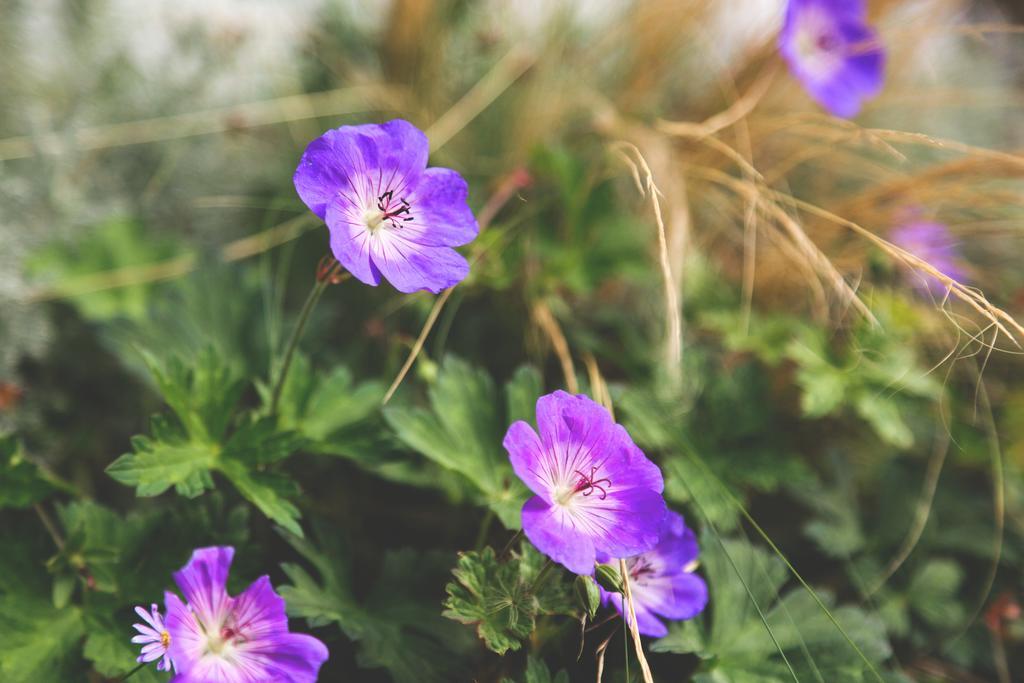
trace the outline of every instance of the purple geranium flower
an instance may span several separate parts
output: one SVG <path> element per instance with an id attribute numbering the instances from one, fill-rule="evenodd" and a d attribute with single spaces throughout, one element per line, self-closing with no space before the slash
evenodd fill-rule
<path id="1" fill-rule="evenodd" d="M 132 625 L 140 634 L 133 637 L 131 642 L 137 644 L 143 644 L 140 656 L 136 659 L 139 663 L 148 662 L 160 659 L 157 665 L 157 669 L 163 671 L 170 671 L 172 667 L 172 662 L 168 654 L 170 635 L 166 628 L 162 617 L 156 604 L 152 604 L 149 612 L 139 605 L 135 609 L 136 613 L 147 623 Z"/>
<path id="2" fill-rule="evenodd" d="M 527 537 L 539 550 L 577 574 L 593 575 L 598 552 L 615 557 L 630 557 L 650 549 L 656 544 L 667 507 L 662 496 L 663 482 L 661 472 L 632 441 L 624 428 L 614 422 L 608 411 L 588 398 L 559 391 L 539 398 L 535 407 L 540 437 L 526 422 L 520 421 L 510 426 L 503 442 L 515 472 L 535 494 L 522 508 L 522 526 Z"/>
<path id="3" fill-rule="evenodd" d="M 923 260 L 945 275 L 960 282 L 967 282 L 966 274 L 960 266 L 956 239 L 945 225 L 939 223 L 923 221 L 914 221 L 897 228 L 890 234 L 893 243 Z M 947 284 L 935 277 L 916 269 L 908 274 L 908 279 L 919 292 L 924 295 L 930 294 L 936 297 L 945 297 L 948 288 Z"/>
<path id="4" fill-rule="evenodd" d="M 882 88 L 884 76 L 885 54 L 874 31 L 867 24 L 864 0 L 789 0 L 779 41 L 780 50 L 793 72 L 813 98 L 834 115 L 847 118 L 855 116 L 860 109 L 862 100 L 876 95 Z"/>
<path id="5" fill-rule="evenodd" d="M 426 168 L 429 151 L 428 139 L 418 128 L 401 119 L 379 125 L 344 126 L 330 131 L 308 144 L 293 178 L 296 190 L 309 209 L 326 222 L 330 232 L 330 245 L 336 259 L 360 281 L 376 286 L 384 276 L 400 292 L 426 290 L 436 293 L 463 280 L 470 270 L 467 261 L 452 248 L 472 242 L 480 230 L 467 202 L 467 184 L 457 172 L 444 168 Z"/>
<path id="6" fill-rule="evenodd" d="M 670 510 L 664 521 L 661 539 L 653 549 L 626 560 L 634 609 L 640 634 L 655 637 L 663 637 L 669 632 L 658 616 L 671 620 L 691 619 L 703 610 L 708 600 L 707 586 L 702 578 L 693 573 L 699 551 L 696 536 L 685 524 L 683 517 Z M 622 594 L 609 592 L 599 586 L 603 604 L 611 603 L 621 615 L 626 615 Z M 612 567 L 618 572 L 618 562 Z"/>
<path id="7" fill-rule="evenodd" d="M 284 601 L 273 589 L 267 576 L 260 577 L 238 596 L 230 597 L 226 590 L 227 576 L 234 552 L 232 547 L 211 547 L 194 550 L 191 560 L 173 576 L 188 601 L 187 605 L 175 594 L 167 592 L 164 599 L 167 608 L 166 627 L 170 637 L 170 656 L 178 673 L 170 683 L 263 683 L 269 681 L 284 683 L 314 683 L 322 663 L 328 658 L 328 651 L 320 641 L 309 635 L 289 633 Z"/>

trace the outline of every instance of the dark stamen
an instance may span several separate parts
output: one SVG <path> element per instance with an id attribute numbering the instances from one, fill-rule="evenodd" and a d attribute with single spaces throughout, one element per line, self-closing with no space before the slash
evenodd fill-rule
<path id="1" fill-rule="evenodd" d="M 610 488 L 611 482 L 609 478 L 594 479 L 598 470 L 598 466 L 592 466 L 591 471 L 589 476 L 577 470 L 573 472 L 581 477 L 575 488 L 575 492 L 581 492 L 585 498 L 591 494 L 596 490 L 600 491 L 600 499 L 603 500 L 607 498 L 607 488 Z"/>
<path id="2" fill-rule="evenodd" d="M 391 204 L 393 197 L 393 191 L 389 190 L 378 197 L 377 207 L 383 214 L 382 219 L 390 221 L 393 228 L 401 228 L 398 219 L 402 222 L 406 222 L 414 220 L 412 216 L 408 215 L 411 209 L 409 202 L 404 198 L 399 198 L 399 204 L 397 209 L 391 210 Z M 405 213 L 406 217 L 402 218 Z"/>

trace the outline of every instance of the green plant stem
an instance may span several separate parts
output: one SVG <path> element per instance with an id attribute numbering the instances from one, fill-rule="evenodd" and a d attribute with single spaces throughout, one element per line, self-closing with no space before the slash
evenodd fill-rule
<path id="1" fill-rule="evenodd" d="M 474 548 L 478 552 L 482 550 L 486 541 L 491 525 L 495 516 L 494 511 L 489 509 L 481 523 Z"/>
<path id="2" fill-rule="evenodd" d="M 530 587 L 530 593 L 536 595 L 538 589 L 542 586 L 544 581 L 547 577 L 555 564 L 549 557 Z"/>
<path id="3" fill-rule="evenodd" d="M 309 319 L 311 313 L 322 294 L 330 283 L 329 278 L 325 278 L 317 281 L 304 303 L 294 330 L 288 342 L 283 362 L 273 389 L 270 410 L 271 415 L 276 414 L 282 390 L 287 377 L 294 354 Z"/>
<path id="4" fill-rule="evenodd" d="M 511 550 L 516 541 L 522 537 L 524 532 L 520 528 L 507 543 L 498 555 L 499 560 L 503 559 Z"/>
<path id="5" fill-rule="evenodd" d="M 136 673 L 144 668 L 149 662 L 142 662 L 137 666 L 126 674 L 120 679 L 119 678 L 119 683 L 122 683 L 131 677 Z"/>

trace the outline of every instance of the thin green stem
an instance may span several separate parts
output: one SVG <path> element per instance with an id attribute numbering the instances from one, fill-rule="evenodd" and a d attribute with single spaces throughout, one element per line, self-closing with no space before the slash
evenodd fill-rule
<path id="1" fill-rule="evenodd" d="M 520 528 L 507 543 L 498 555 L 499 560 L 503 559 L 511 550 L 516 541 L 520 539 L 523 535 L 523 532 Z"/>
<path id="2" fill-rule="evenodd" d="M 535 595 L 538 589 L 542 586 L 544 581 L 547 577 L 555 564 L 549 557 L 530 587 L 530 593 Z"/>
<path id="3" fill-rule="evenodd" d="M 309 319 L 310 315 L 316 304 L 330 282 L 329 277 L 318 280 L 307 297 L 300 312 L 296 326 L 288 342 L 281 368 L 273 389 L 270 410 L 271 415 L 276 414 L 282 390 L 287 377 L 294 354 Z"/>
<path id="4" fill-rule="evenodd" d="M 482 550 L 484 546 L 492 523 L 495 517 L 493 510 L 488 509 L 486 514 L 481 523 L 474 548 L 478 552 Z"/>
<path id="5" fill-rule="evenodd" d="M 120 679 L 119 683 L 122 683 L 147 666 L 148 662 L 142 662 L 137 666 L 126 674 Z"/>

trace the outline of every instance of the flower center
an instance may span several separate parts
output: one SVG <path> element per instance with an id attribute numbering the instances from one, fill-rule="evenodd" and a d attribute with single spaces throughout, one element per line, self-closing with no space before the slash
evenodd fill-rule
<path id="1" fill-rule="evenodd" d="M 165 650 L 169 648 L 170 642 L 170 635 L 168 631 L 163 631 L 160 636 L 161 645 Z"/>
<path id="2" fill-rule="evenodd" d="M 410 215 L 411 206 L 405 198 L 394 198 L 393 190 L 389 190 L 379 196 L 375 207 L 368 208 L 364 211 L 363 220 L 370 232 L 375 232 L 387 223 L 394 229 L 401 229 L 402 223 L 413 221 L 414 217 Z"/>
<path id="3" fill-rule="evenodd" d="M 596 478 L 598 467 L 592 466 L 589 476 L 579 470 L 574 470 L 573 474 L 577 475 L 579 478 L 573 486 L 562 491 L 560 495 L 556 496 L 556 501 L 565 506 L 576 494 L 581 493 L 583 497 L 588 497 L 594 494 L 596 491 L 600 500 L 605 500 L 612 483 L 610 479 L 606 477 L 602 478 Z"/>

